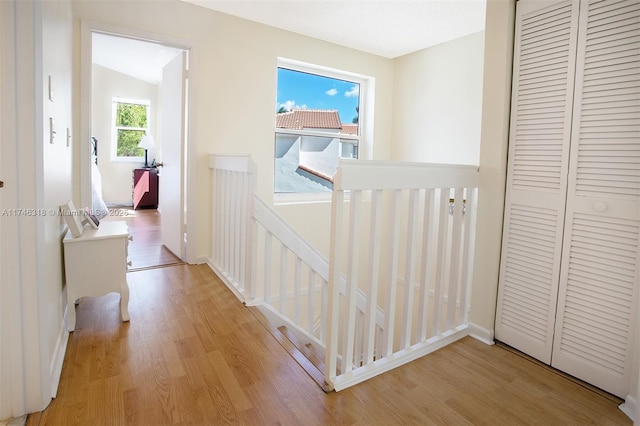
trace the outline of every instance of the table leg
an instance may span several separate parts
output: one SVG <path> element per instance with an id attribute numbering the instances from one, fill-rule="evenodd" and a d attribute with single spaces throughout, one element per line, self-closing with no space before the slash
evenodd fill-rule
<path id="1" fill-rule="evenodd" d="M 129 321 L 130 319 L 128 310 L 129 296 L 129 291 L 128 284 L 125 280 L 121 288 L 120 299 L 120 306 L 122 321 Z"/>

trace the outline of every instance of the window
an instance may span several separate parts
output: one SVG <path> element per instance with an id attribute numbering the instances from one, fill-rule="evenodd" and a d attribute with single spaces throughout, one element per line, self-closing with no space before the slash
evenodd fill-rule
<path id="1" fill-rule="evenodd" d="M 149 114 L 150 102 L 146 100 L 125 100 L 117 97 L 113 102 L 114 143 L 112 143 L 112 159 L 119 161 L 141 161 L 144 155 L 144 150 L 138 147 L 140 140 L 148 131 Z"/>
<path id="2" fill-rule="evenodd" d="M 365 91 L 367 78 L 353 74 L 290 61 L 280 60 L 277 72 L 277 95 L 275 120 L 274 191 L 276 198 L 282 200 L 285 195 L 318 194 L 329 194 L 333 187 L 333 180 L 340 158 L 359 158 L 361 154 L 361 143 L 364 115 L 362 99 Z"/>

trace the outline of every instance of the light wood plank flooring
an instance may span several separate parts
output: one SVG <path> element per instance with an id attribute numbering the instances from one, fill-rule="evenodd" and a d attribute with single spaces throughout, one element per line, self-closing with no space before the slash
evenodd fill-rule
<path id="1" fill-rule="evenodd" d="M 155 209 L 144 209 L 134 210 L 130 207 L 115 207 L 110 209 L 113 214 L 104 218 L 105 221 L 112 221 L 116 220 L 125 221 L 129 228 L 129 233 L 133 236 L 133 240 L 129 244 L 128 260 L 132 262 L 131 270 L 170 265 L 183 263 L 182 261 L 170 251 L 161 243 L 160 230 L 160 213 Z"/>
<path id="2" fill-rule="evenodd" d="M 119 319 L 118 296 L 114 294 L 95 299 L 83 298 L 77 308 L 77 330 L 70 335 L 57 397 L 46 410 L 29 416 L 27 425 L 120 425 L 203 424 L 369 425 L 422 424 L 487 425 L 631 425 L 630 421 L 617 407 L 618 401 L 588 389 L 501 347 L 486 345 L 471 338 L 467 338 L 409 364 L 344 391 L 325 394 L 258 321 L 232 294 L 206 266 L 181 265 L 129 273 L 131 322 L 122 324 Z"/>

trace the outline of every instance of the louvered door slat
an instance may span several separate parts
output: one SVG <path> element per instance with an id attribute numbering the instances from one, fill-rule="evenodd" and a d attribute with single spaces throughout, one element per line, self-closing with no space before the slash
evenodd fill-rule
<path id="1" fill-rule="evenodd" d="M 624 398 L 629 390 L 629 377 L 636 311 L 633 301 L 637 299 L 640 255 L 640 3 L 633 1 L 615 2 L 609 1 L 583 2 L 580 23 L 581 33 L 578 41 L 575 91 L 564 238 L 552 365 Z"/>

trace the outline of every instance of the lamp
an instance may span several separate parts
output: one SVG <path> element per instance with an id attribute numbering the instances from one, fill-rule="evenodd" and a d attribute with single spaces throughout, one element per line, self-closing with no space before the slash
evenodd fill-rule
<path id="1" fill-rule="evenodd" d="M 144 135 L 140 141 L 137 148 L 141 148 L 145 150 L 145 160 L 144 167 L 148 169 L 148 158 L 147 160 L 148 149 L 152 149 L 156 147 L 155 146 L 154 137 L 151 135 Z"/>

